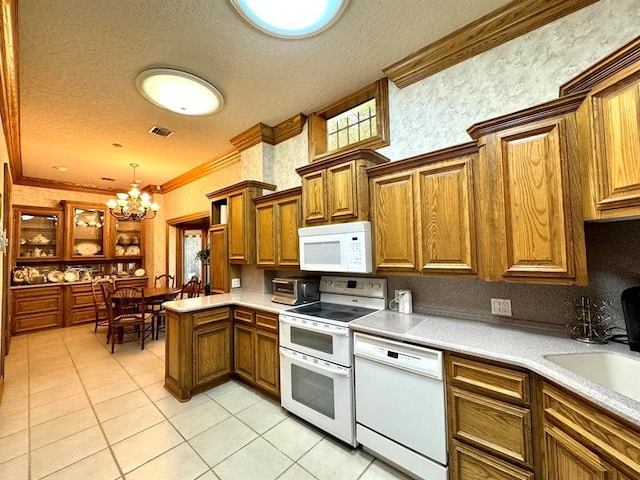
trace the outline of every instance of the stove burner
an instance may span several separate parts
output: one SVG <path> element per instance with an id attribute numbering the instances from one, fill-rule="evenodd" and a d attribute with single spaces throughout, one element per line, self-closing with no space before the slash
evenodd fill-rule
<path id="1" fill-rule="evenodd" d="M 288 313 L 295 313 L 341 322 L 347 323 L 361 317 L 377 311 L 376 309 L 348 305 L 336 304 L 324 302 L 319 302 L 306 305 L 287 310 Z"/>

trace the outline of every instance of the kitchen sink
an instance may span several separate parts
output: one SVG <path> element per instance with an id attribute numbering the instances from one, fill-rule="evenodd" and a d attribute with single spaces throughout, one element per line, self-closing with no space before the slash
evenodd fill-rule
<path id="1" fill-rule="evenodd" d="M 546 359 L 581 376 L 640 402 L 640 383 L 638 377 L 640 370 L 640 360 L 621 355 L 609 353 L 584 353 L 582 354 L 569 354 L 547 355 Z"/>

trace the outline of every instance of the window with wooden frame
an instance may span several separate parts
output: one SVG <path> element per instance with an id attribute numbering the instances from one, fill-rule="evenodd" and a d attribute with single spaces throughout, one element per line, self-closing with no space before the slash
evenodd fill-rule
<path id="1" fill-rule="evenodd" d="M 308 117 L 309 149 L 309 157 L 311 162 L 327 158 L 335 154 L 364 148 L 375 149 L 389 145 L 389 126 L 388 83 L 387 79 L 383 78 L 319 110 Z"/>

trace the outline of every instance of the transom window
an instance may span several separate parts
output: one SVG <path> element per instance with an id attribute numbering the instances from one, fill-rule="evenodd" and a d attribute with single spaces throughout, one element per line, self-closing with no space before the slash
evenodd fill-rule
<path id="1" fill-rule="evenodd" d="M 311 162 L 325 159 L 332 156 L 359 149 L 376 149 L 389 145 L 388 80 L 383 78 L 352 93 L 315 112 L 308 117 L 309 147 L 309 157 Z"/>
<path id="2" fill-rule="evenodd" d="M 361 141 L 375 136 L 377 132 L 376 117 L 376 100 L 374 98 L 364 103 L 331 118 L 327 119 L 327 150 L 332 151 Z"/>

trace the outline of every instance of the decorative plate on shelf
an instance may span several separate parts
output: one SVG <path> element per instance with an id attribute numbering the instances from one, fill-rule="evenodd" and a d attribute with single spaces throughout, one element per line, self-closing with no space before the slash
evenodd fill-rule
<path id="1" fill-rule="evenodd" d="M 116 256 L 120 256 L 125 255 L 125 248 L 120 245 L 116 245 L 115 248 L 115 254 Z"/>
<path id="2" fill-rule="evenodd" d="M 50 282 L 57 283 L 63 282 L 65 280 L 63 272 L 56 270 L 55 270 L 48 273 L 47 277 Z"/>
<path id="3" fill-rule="evenodd" d="M 76 270 L 66 270 L 63 275 L 64 280 L 67 282 L 74 282 L 79 280 L 79 272 Z"/>
<path id="4" fill-rule="evenodd" d="M 144 276 L 146 272 L 145 271 L 143 268 L 140 268 L 136 270 L 135 269 L 134 276 L 139 277 L 140 277 Z"/>
<path id="5" fill-rule="evenodd" d="M 13 282 L 16 284 L 21 284 L 25 282 L 27 276 L 26 272 L 22 269 L 18 269 L 20 270 L 16 270 L 13 274 Z"/>
<path id="6" fill-rule="evenodd" d="M 100 252 L 101 248 L 99 244 L 92 242 L 81 242 L 74 246 L 77 253 L 82 256 L 90 256 L 95 255 Z"/>
<path id="7" fill-rule="evenodd" d="M 49 244 L 52 240 L 48 238 L 41 234 L 38 234 L 28 240 L 30 244 L 44 245 Z"/>
<path id="8" fill-rule="evenodd" d="M 125 255 L 140 255 L 140 249 L 138 246 L 132 245 L 131 244 L 125 251 Z"/>

